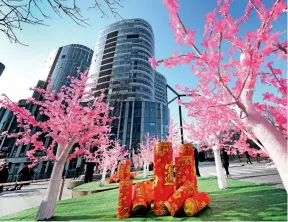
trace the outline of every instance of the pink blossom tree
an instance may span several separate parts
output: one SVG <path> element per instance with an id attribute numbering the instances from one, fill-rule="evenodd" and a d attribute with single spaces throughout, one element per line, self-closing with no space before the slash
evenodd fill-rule
<path id="1" fill-rule="evenodd" d="M 212 149 L 214 154 L 215 161 L 215 165 L 218 181 L 219 189 L 223 189 L 227 188 L 227 184 L 222 167 L 220 153 L 221 149 L 225 149 L 228 154 L 236 154 L 238 150 L 240 154 L 247 151 L 251 155 L 256 156 L 258 151 L 257 149 L 251 148 L 248 142 L 248 137 L 246 134 L 250 135 L 247 131 L 245 135 L 245 133 L 230 121 L 227 121 L 221 110 L 217 110 L 217 108 L 212 109 L 208 112 L 199 110 L 199 107 L 193 107 L 193 113 L 190 109 L 188 113 L 190 118 L 194 119 L 189 124 L 185 122 L 185 129 L 188 133 L 190 139 L 194 141 L 201 141 L 200 149 L 205 150 Z M 233 136 L 239 134 L 240 132 L 240 138 L 234 141 Z M 262 155 L 264 154 L 264 151 L 261 151 Z"/>
<path id="2" fill-rule="evenodd" d="M 145 137 L 144 142 L 143 140 L 141 144 L 140 142 L 140 153 L 138 154 L 140 159 L 141 161 L 142 159 L 142 164 L 139 165 L 143 165 L 143 177 L 146 178 L 149 171 L 149 165 L 154 162 L 154 148 L 155 142 L 158 140 L 154 137 L 151 137 L 148 132 L 147 135 Z"/>
<path id="3" fill-rule="evenodd" d="M 133 152 L 133 163 L 135 170 L 136 170 L 140 169 L 143 165 L 143 160 L 142 162 L 141 155 L 139 154 L 134 154 Z"/>
<path id="4" fill-rule="evenodd" d="M 0 101 L 0 104 L 9 109 L 16 115 L 18 124 L 21 129 L 19 133 L 13 134 L 5 134 L 9 137 L 13 137 L 17 138 L 16 144 L 22 144 L 26 145 L 31 144 L 31 148 L 27 153 L 27 158 L 33 161 L 32 166 L 36 164 L 40 161 L 49 159 L 55 162 L 45 198 L 41 203 L 37 216 L 37 220 L 43 220 L 51 218 L 54 214 L 58 194 L 61 181 L 61 178 L 65 163 L 68 158 L 73 158 L 82 154 L 88 155 L 91 147 L 102 146 L 109 143 L 109 136 L 106 135 L 110 132 L 110 124 L 113 119 L 108 116 L 109 108 L 102 100 L 103 96 L 96 98 L 93 102 L 83 105 L 82 98 L 92 96 L 92 93 L 84 90 L 87 86 L 87 70 L 83 73 L 79 73 L 81 78 L 77 79 L 72 77 L 70 79 L 70 86 L 62 86 L 60 93 L 51 92 L 51 81 L 48 85 L 46 89 L 35 88 L 30 90 L 34 90 L 42 94 L 43 100 L 28 99 L 27 101 L 40 106 L 40 113 L 43 118 L 37 119 L 27 110 L 19 106 L 15 103 L 6 98 Z M 51 137 L 53 141 L 50 146 L 46 147 L 41 139 L 43 137 Z M 39 158 L 35 155 L 37 151 L 42 151 L 46 155 Z M 78 144 L 77 147 L 69 157 L 69 153 L 75 144 Z"/>
<path id="5" fill-rule="evenodd" d="M 242 17 L 237 18 L 229 13 L 232 0 L 217 0 L 218 7 L 206 15 L 206 20 L 202 42 L 203 49 L 198 48 L 194 43 L 196 31 L 187 29 L 182 22 L 178 13 L 180 7 L 177 0 L 163 0 L 168 12 L 175 39 L 180 46 L 183 42 L 194 51 L 179 56 L 175 55 L 167 59 L 157 61 L 153 58 L 149 59 L 154 68 L 162 62 L 167 67 L 184 64 L 192 64 L 191 71 L 199 78 L 199 83 L 193 91 L 185 87 L 184 92 L 192 99 L 185 106 L 194 113 L 193 106 L 198 103 L 198 107 L 205 112 L 211 112 L 211 109 L 217 107 L 228 121 L 234 122 L 241 127 L 247 129 L 263 144 L 263 148 L 273 160 L 281 177 L 286 190 L 288 190 L 288 169 L 287 162 L 288 158 L 286 146 L 287 142 L 281 131 L 275 128 L 263 115 L 263 111 L 269 109 L 279 127 L 287 121 L 287 84 L 282 70 L 273 65 L 274 60 L 287 60 L 287 41 L 281 42 L 281 35 L 286 32 L 273 32 L 272 27 L 278 20 L 280 16 L 287 12 L 287 6 L 283 0 L 275 0 L 271 7 L 267 7 L 261 0 L 248 0 Z M 257 15 L 260 25 L 253 30 L 249 25 L 250 31 L 241 32 L 241 27 L 248 23 L 253 11 Z M 254 92 L 261 87 L 267 90 L 263 95 L 263 102 L 253 102 Z"/>
<path id="6" fill-rule="evenodd" d="M 122 163 L 126 158 L 128 156 L 128 152 L 129 151 L 125 150 L 125 147 L 121 145 L 119 141 L 114 141 L 113 145 L 113 149 L 111 151 L 111 163 L 112 161 L 111 175 L 112 177 L 115 173 L 115 170 L 118 164 L 118 163 Z"/>
<path id="7" fill-rule="evenodd" d="M 100 186 L 104 186 L 105 184 L 105 180 L 107 171 L 110 170 L 111 172 L 111 176 L 114 175 L 117 164 L 123 162 L 127 153 L 118 141 L 112 141 L 111 144 L 105 145 L 100 147 L 100 148 L 96 153 L 96 162 L 98 162 L 99 166 L 99 168 L 102 172 L 102 176 L 100 182 Z"/>
<path id="8" fill-rule="evenodd" d="M 172 143 L 173 155 L 173 162 L 175 159 L 179 154 L 179 150 L 178 148 L 181 143 L 180 127 L 179 126 L 177 123 L 175 123 L 173 118 L 170 118 L 169 131 L 168 138 L 167 136 L 167 141 L 168 141 Z"/>

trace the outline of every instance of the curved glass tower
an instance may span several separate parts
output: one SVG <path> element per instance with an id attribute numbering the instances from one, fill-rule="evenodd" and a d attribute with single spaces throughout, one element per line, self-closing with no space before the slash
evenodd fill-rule
<path id="1" fill-rule="evenodd" d="M 47 80 L 51 78 L 52 84 L 52 90 L 59 92 L 61 87 L 68 84 L 67 76 L 72 76 L 77 77 L 77 67 L 80 67 L 82 72 L 83 71 L 90 66 L 93 53 L 93 50 L 85 46 L 77 44 L 70 44 L 72 45 L 67 45 L 59 48 L 59 49 L 53 51 L 49 54 L 48 58 L 45 63 L 44 69 L 48 76 Z"/>
<path id="2" fill-rule="evenodd" d="M 162 74 L 157 71 L 155 71 L 155 75 L 154 88 L 155 92 L 154 93 L 154 100 L 156 101 L 164 104 L 167 105 L 167 91 L 166 87 L 167 83 L 166 78 Z"/>
<path id="3" fill-rule="evenodd" d="M 4 64 L 0 62 L 0 76 L 1 76 L 5 69 L 5 65 Z"/>
<path id="4" fill-rule="evenodd" d="M 109 25 L 100 31 L 97 41 L 89 72 L 89 75 L 94 77 L 90 80 L 97 84 L 91 90 L 95 92 L 95 97 L 100 96 L 100 90 L 104 90 L 105 98 L 110 105 L 114 107 L 114 116 L 120 117 L 112 123 L 112 132 L 115 138 L 121 140 L 123 145 L 130 150 L 137 149 L 138 145 L 143 139 L 145 134 L 149 132 L 150 136 L 156 136 L 160 139 L 164 139 L 167 135 L 168 131 L 169 115 L 169 110 L 167 106 L 166 79 L 162 74 L 155 72 L 148 61 L 148 59 L 154 56 L 154 35 L 151 25 L 146 21 L 142 19 L 128 19 Z"/>
<path id="5" fill-rule="evenodd" d="M 96 91 L 104 89 L 109 100 L 119 99 L 124 100 L 131 97 L 149 100 L 154 100 L 154 71 L 148 61 L 150 57 L 154 56 L 154 38 L 153 31 L 149 23 L 141 19 L 128 19 L 112 24 L 104 28 L 99 34 L 95 50 L 90 69 L 90 73 L 95 74 L 95 82 L 97 82 L 97 88 L 93 89 Z"/>

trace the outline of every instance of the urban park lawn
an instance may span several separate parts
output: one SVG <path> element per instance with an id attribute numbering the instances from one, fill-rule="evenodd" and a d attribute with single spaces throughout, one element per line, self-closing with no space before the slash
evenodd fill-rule
<path id="1" fill-rule="evenodd" d="M 223 190 L 218 190 L 217 179 L 211 177 L 209 178 L 198 178 L 199 191 L 204 191 L 209 193 L 211 197 L 211 205 L 206 209 L 202 211 L 194 217 L 186 217 L 156 216 L 151 212 L 146 216 L 124 219 L 127 220 L 187 220 L 215 221 L 217 220 L 224 221 L 230 220 L 261 221 L 287 221 L 287 195 L 285 190 L 278 189 L 269 186 L 259 185 L 253 183 L 236 180 L 228 180 L 229 189 Z M 51 220 L 57 221 L 94 220 L 116 220 L 116 214 L 118 193 L 118 189 L 115 189 L 77 198 L 69 199 L 58 202 L 56 209 L 55 216 Z M 21 212 L 0 218 L 0 221 L 17 220 L 34 220 L 37 212 L 38 208 L 33 208 Z"/>
<path id="2" fill-rule="evenodd" d="M 94 181 L 89 183 L 83 184 L 74 188 L 73 187 L 73 191 L 79 191 L 77 192 L 86 191 L 103 191 L 108 190 L 115 189 L 119 187 L 119 183 L 111 183 L 109 184 L 105 183 L 105 186 L 101 187 L 99 185 L 99 181 Z M 148 180 L 153 179 L 153 177 L 152 175 L 148 175 L 146 179 L 140 178 L 132 179 L 133 183 L 134 184 L 140 182 L 142 182 Z"/>

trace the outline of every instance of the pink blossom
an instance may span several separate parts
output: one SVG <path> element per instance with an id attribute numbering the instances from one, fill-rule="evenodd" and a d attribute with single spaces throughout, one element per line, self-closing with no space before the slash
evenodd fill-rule
<path id="1" fill-rule="evenodd" d="M 69 156 L 72 158 L 85 154 L 89 153 L 90 147 L 109 144 L 110 142 L 106 135 L 110 133 L 110 128 L 113 117 L 108 116 L 109 107 L 102 101 L 102 97 L 96 98 L 92 106 L 83 107 L 81 97 L 90 93 L 85 91 L 86 85 L 88 79 L 87 70 L 80 74 L 80 79 L 70 77 L 71 82 L 70 86 L 63 86 L 60 92 L 50 91 L 51 87 L 51 83 L 49 83 L 46 89 L 34 88 L 42 95 L 43 100 L 28 99 L 27 101 L 40 107 L 39 111 L 47 117 L 45 121 L 37 121 L 30 111 L 5 98 L 0 102 L 4 107 L 12 111 L 17 118 L 18 127 L 23 129 L 23 132 L 15 133 L 4 133 L 4 135 L 16 138 L 16 144 L 22 144 L 26 145 L 30 144 L 31 148 L 27 153 L 28 159 L 32 160 L 34 165 L 40 161 L 49 159 L 58 161 L 68 157 L 65 153 L 69 153 L 74 144 L 78 143 L 79 147 Z M 50 136 L 53 140 L 49 147 L 45 147 L 43 141 L 43 135 Z M 39 151 L 43 151 L 46 155 L 40 157 L 35 155 Z M 55 157 L 53 150 L 57 144 L 58 150 Z M 37 125 L 37 131 L 30 130 Z M 102 124 L 95 124 L 93 119 L 97 122 Z"/>
<path id="2" fill-rule="evenodd" d="M 150 65 L 154 68 L 152 69 L 157 69 L 155 68 L 159 65 L 157 61 L 154 57 L 150 58 L 147 60 L 152 64 Z"/>
<path id="3" fill-rule="evenodd" d="M 186 44 L 192 46 L 194 43 L 195 31 L 193 30 L 187 30 L 187 34 L 185 38 L 185 40 Z"/>
<path id="4" fill-rule="evenodd" d="M 178 84 L 174 87 L 178 90 L 181 91 L 182 90 L 182 86 Z"/>

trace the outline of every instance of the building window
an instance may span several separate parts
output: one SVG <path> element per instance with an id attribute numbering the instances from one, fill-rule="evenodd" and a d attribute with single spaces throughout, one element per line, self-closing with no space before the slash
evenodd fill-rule
<path id="1" fill-rule="evenodd" d="M 139 34 L 136 34 L 132 35 L 127 35 L 127 39 L 138 38 L 139 38 Z"/>

